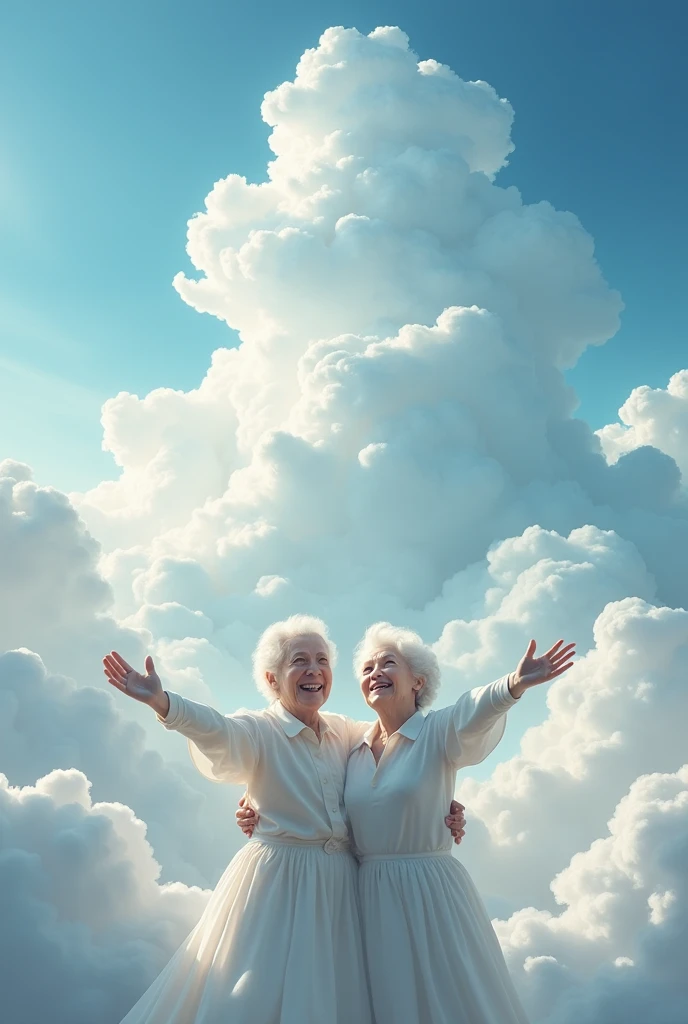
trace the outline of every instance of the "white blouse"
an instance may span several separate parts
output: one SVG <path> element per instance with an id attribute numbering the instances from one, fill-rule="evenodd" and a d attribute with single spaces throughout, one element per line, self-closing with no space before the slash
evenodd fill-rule
<path id="1" fill-rule="evenodd" d="M 186 699 L 168 690 L 170 706 L 167 718 L 157 717 L 166 728 L 182 733 L 187 739 L 192 760 L 200 772 L 209 780 L 246 785 L 251 805 L 260 815 L 254 838 L 270 838 L 323 844 L 328 853 L 349 847 L 349 833 L 343 797 L 347 760 L 350 752 L 370 727 L 370 722 L 357 722 L 338 714 L 321 712 L 320 741 L 314 731 L 286 710 L 278 700 L 263 710 L 241 710 L 224 716 L 209 706 Z"/>
<path id="2" fill-rule="evenodd" d="M 456 773 L 459 768 L 479 763 L 494 750 L 504 733 L 507 710 L 517 702 L 508 689 L 508 676 L 493 683 L 464 693 L 454 705 L 424 715 L 420 710 L 390 737 L 377 766 L 371 748 L 380 727 L 376 722 L 360 739 L 349 759 L 344 800 L 359 856 L 389 856 L 430 853 L 451 848 L 452 838 L 443 821 L 454 793 Z"/>

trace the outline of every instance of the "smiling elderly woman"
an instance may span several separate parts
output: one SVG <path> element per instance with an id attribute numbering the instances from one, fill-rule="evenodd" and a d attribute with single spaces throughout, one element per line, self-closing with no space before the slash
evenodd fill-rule
<path id="1" fill-rule="evenodd" d="M 353 750 L 347 768 L 345 802 L 360 861 L 359 885 L 362 922 L 376 1024 L 527 1024 L 487 913 L 468 874 L 459 861 L 451 856 L 451 845 L 437 821 L 454 791 L 457 769 L 480 762 L 496 747 L 504 732 L 507 711 L 528 688 L 558 676 L 570 667 L 574 644 L 559 642 L 537 659 L 533 640 L 515 671 L 493 683 L 464 693 L 454 705 L 424 714 L 439 690 L 440 672 L 436 656 L 416 633 L 380 622 L 368 630 L 355 655 L 355 668 L 364 698 L 379 719 Z"/>
<path id="2" fill-rule="evenodd" d="M 185 735 L 194 764 L 209 780 L 245 784 L 252 803 L 261 815 L 260 833 L 230 862 L 195 929 L 121 1024 L 357 1024 L 371 1023 L 370 1000 L 361 943 L 357 893 L 357 864 L 351 853 L 342 796 L 348 752 L 369 725 L 321 711 L 330 693 L 336 651 L 321 620 L 294 615 L 291 619 L 267 628 L 254 653 L 255 680 L 270 702 L 267 709 L 224 715 L 207 706 L 164 691 L 151 658 L 146 658 L 146 676 L 139 674 L 115 652 L 104 659 L 106 677 L 117 689 L 152 707 L 165 727 Z"/>

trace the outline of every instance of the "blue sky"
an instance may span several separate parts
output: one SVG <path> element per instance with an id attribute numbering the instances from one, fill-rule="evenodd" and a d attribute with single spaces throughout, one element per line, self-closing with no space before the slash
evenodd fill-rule
<path id="1" fill-rule="evenodd" d="M 681 3 L 593 3 L 489 0 L 479 3 L 336 2 L 242 5 L 201 0 L 192 5 L 154 0 L 103 5 L 74 1 L 62 6 L 43 1 L 6 10 L 0 52 L 2 156 L 0 160 L 0 455 L 30 462 L 42 484 L 81 489 L 116 473 L 111 457 L 100 450 L 99 408 L 105 399 L 123 389 L 142 394 L 157 386 L 191 389 L 202 378 L 213 349 L 235 339 L 224 324 L 187 308 L 170 286 L 175 272 L 190 269 L 184 249 L 186 220 L 200 207 L 213 182 L 233 170 L 262 181 L 269 150 L 259 108 L 263 92 L 293 75 L 297 58 L 332 23 L 369 31 L 378 24 L 400 24 L 420 57 L 446 62 L 464 78 L 487 80 L 515 106 L 515 153 L 499 181 L 518 185 L 527 202 L 543 199 L 575 212 L 594 237 L 603 271 L 627 303 L 621 332 L 602 349 L 588 352 L 570 376 L 582 399 L 581 414 L 596 427 L 613 420 L 619 405 L 635 385 L 665 386 L 669 375 L 688 364 L 684 298 L 686 273 L 685 108 L 687 90 L 682 65 L 687 16 Z"/>
<path id="2" fill-rule="evenodd" d="M 119 401 L 109 421 L 124 477 L 82 498 L 29 486 L 12 464 L 0 463 L 0 703 L 18 712 L 0 717 L 0 811 L 16 871 L 0 875 L 10 897 L 0 937 L 20 965 L 2 1002 L 24 1019 L 79 1024 L 85 991 L 102 1024 L 116 1024 L 199 916 L 199 884 L 213 884 L 243 840 L 226 821 L 228 797 L 195 773 L 180 739 L 161 729 L 150 711 L 107 686 L 102 655 L 116 649 L 139 669 L 151 653 L 165 688 L 229 711 L 260 702 L 250 678 L 250 655 L 264 626 L 296 611 L 322 615 L 342 651 L 330 711 L 364 713 L 349 666 L 352 645 L 371 621 L 387 617 L 436 642 L 445 680 L 439 703 L 514 668 L 533 635 L 541 652 L 559 637 L 577 641 L 577 668 L 518 703 L 498 751 L 460 780 L 470 826 L 461 858 L 497 913 L 520 913 L 498 931 L 534 1024 L 609 1024 L 609 1005 L 627 1022 L 651 1004 L 655 1024 L 675 1024 L 685 1001 L 685 967 L 678 935 L 688 919 L 685 884 L 688 819 L 686 748 L 688 624 L 688 353 L 685 338 L 685 5 L 611 0 L 479 0 L 472 4 L 328 2 L 235 7 L 225 2 L 38 2 L 4 5 L 0 46 L 0 455 L 32 463 L 39 483 L 79 491 L 118 473 L 101 446 L 100 407 L 110 395 L 176 388 L 156 402 Z M 216 347 L 237 342 L 225 325 L 185 304 L 171 285 L 176 274 L 194 275 L 185 251 L 186 225 L 217 180 L 233 171 L 263 181 L 269 152 L 259 110 L 264 92 L 293 77 L 299 55 L 328 27 L 343 23 L 367 32 L 381 24 L 400 24 L 420 57 L 442 60 L 467 80 L 483 78 L 513 104 L 515 152 L 497 182 L 576 214 L 594 238 L 601 267 L 627 302 L 620 333 L 604 347 L 587 352 L 570 375 L 593 428 L 609 422 L 635 385 L 663 387 L 685 366 L 670 395 L 661 390 L 636 409 L 633 428 L 604 436 L 609 457 L 628 452 L 617 468 L 592 461 L 552 368 L 616 321 L 617 297 L 596 279 L 589 254 L 566 216 L 504 210 L 504 195 L 463 168 L 497 166 L 507 148 L 505 109 L 489 92 L 418 71 L 399 34 L 332 31 L 311 61 L 321 72 L 279 94 L 279 168 L 269 189 L 228 188 L 194 232 L 193 250 L 213 302 L 243 328 L 247 345 L 219 359 L 202 395 L 194 394 Z M 469 281 L 490 313 L 451 311 L 430 328 L 407 326 L 471 295 Z M 27 986 L 21 967 L 37 958 L 59 985 Z M 388 344 L 361 346 L 359 337 L 404 327 Z M 219 260 L 228 222 L 241 260 Z M 202 309 L 204 296 L 188 280 L 179 289 Z M 339 336 L 335 351 L 311 338 Z M 306 229 L 288 231 L 297 210 Z"/>

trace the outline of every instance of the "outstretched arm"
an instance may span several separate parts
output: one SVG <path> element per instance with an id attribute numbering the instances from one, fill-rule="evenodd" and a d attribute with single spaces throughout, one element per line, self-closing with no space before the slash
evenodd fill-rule
<path id="1" fill-rule="evenodd" d="M 123 693 L 152 707 L 165 728 L 182 733 L 188 739 L 191 758 L 198 770 L 210 781 L 247 783 L 258 760 L 258 742 L 248 715 L 225 716 L 209 706 L 182 698 L 178 693 L 164 691 L 150 655 L 145 660 L 146 675 L 142 675 L 130 666 L 118 653 L 114 651 L 103 660 L 105 674 L 109 682 Z"/>
<path id="2" fill-rule="evenodd" d="M 491 684 L 464 693 L 455 704 L 439 713 L 445 717 L 445 748 L 448 759 L 457 768 L 479 763 L 493 751 L 503 736 L 506 723 L 506 713 L 527 689 L 552 679 L 568 670 L 573 663 L 575 644 L 564 645 L 561 639 L 541 658 L 535 658 L 536 642 L 531 640 L 515 671 Z"/>

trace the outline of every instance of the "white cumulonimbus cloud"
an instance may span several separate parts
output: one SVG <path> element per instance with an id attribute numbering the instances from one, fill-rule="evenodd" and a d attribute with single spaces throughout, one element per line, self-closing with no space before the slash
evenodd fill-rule
<path id="1" fill-rule="evenodd" d="M 60 932 L 66 906 L 45 882 L 42 911 L 56 921 L 55 950 L 65 947 L 95 994 L 91 1017 L 116 1024 L 125 996 L 105 1005 L 114 989 L 131 997 L 152 974 L 205 897 L 184 889 L 174 927 L 137 966 L 123 945 L 116 975 L 102 977 L 98 943 L 148 934 L 147 912 L 167 899 L 142 833 L 144 819 L 164 879 L 211 885 L 240 840 L 226 837 L 235 793 L 192 779 L 183 744 L 160 728 L 144 707 L 87 687 L 101 685 L 100 657 L 113 646 L 138 665 L 150 651 L 167 686 L 229 710 L 260 701 L 250 682 L 250 650 L 268 622 L 299 610 L 323 615 L 346 654 L 372 619 L 410 624 L 436 645 L 446 675 L 442 702 L 513 667 L 529 638 L 574 635 L 584 656 L 572 673 L 512 712 L 503 763 L 460 784 L 471 827 L 462 854 L 501 923 L 499 932 L 536 1024 L 570 1024 L 577 1005 L 591 1024 L 609 1024 L 608 999 L 641 1006 L 640 990 L 658 994 L 653 1022 L 671 1024 L 683 980 L 670 957 L 661 976 L 657 953 L 686 903 L 672 868 L 653 860 L 632 894 L 624 851 L 634 849 L 633 816 L 644 815 L 661 831 L 661 851 L 685 834 L 680 810 L 661 819 L 663 794 L 680 806 L 686 641 L 688 510 L 685 488 L 685 373 L 674 376 L 666 392 L 635 391 L 621 411 L 622 424 L 595 433 L 575 415 L 577 398 L 563 376 L 589 346 L 602 344 L 616 331 L 622 303 L 598 269 L 592 240 L 576 217 L 498 184 L 511 149 L 512 108 L 486 82 L 465 82 L 446 66 L 416 57 L 400 29 L 387 27 L 369 34 L 333 27 L 300 60 L 295 79 L 266 95 L 262 110 L 274 156 L 262 184 L 231 174 L 213 186 L 204 211 L 189 221 L 188 252 L 194 272 L 174 279 L 181 299 L 237 329 L 241 344 L 217 351 L 197 389 L 115 395 L 103 408 L 104 445 L 120 468 L 119 478 L 67 497 L 33 483 L 28 468 L 8 459 L 0 465 L 0 551 L 11 570 L 0 581 L 0 649 L 22 647 L 0 662 L 4 770 L 12 787 L 39 784 L 51 792 L 5 789 L 12 807 L 35 806 L 52 829 L 62 813 L 104 836 L 125 826 L 138 840 L 121 852 L 122 920 L 105 909 L 98 939 L 89 917 Z M 335 710 L 365 713 L 344 658 L 331 702 Z M 49 1005 L 55 1024 L 80 1021 L 66 982 Z M 44 855 L 20 829 L 16 856 L 43 865 Z M 619 868 L 602 894 L 599 849 Z M 26 950 L 40 935 L 41 915 L 26 917 Z M 53 809 L 54 780 L 76 799 Z"/>

